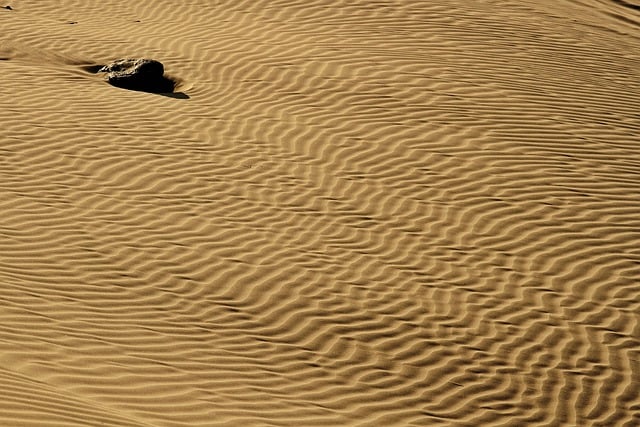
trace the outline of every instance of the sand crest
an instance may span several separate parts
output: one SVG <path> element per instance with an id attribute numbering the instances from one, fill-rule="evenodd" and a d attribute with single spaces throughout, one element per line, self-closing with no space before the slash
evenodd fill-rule
<path id="1" fill-rule="evenodd" d="M 372 0 L 134 1 L 15 0 L 0 13 L 0 426 L 23 426 L 627 426 L 640 426 L 640 3 L 633 1 L 578 0 L 394 1 Z M 181 97 L 114 88 L 91 71 L 117 58 L 153 58 L 161 61 Z"/>

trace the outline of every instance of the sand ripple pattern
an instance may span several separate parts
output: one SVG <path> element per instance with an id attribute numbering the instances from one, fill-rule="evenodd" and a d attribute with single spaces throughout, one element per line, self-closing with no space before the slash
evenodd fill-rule
<path id="1" fill-rule="evenodd" d="M 10 426 L 561 426 L 639 426 L 640 420 L 640 33 L 637 3 L 617 1 L 226 0 L 150 1 L 15 0 L 12 11 L 0 9 L 0 285 L 0 424 Z M 163 61 L 190 100 L 113 89 L 81 68 L 122 56 L 149 56 Z"/>

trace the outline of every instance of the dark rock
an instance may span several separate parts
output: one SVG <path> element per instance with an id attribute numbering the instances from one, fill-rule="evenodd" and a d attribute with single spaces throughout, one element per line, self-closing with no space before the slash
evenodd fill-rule
<path id="1" fill-rule="evenodd" d="M 121 59 L 115 61 L 100 68 L 99 72 L 103 72 L 107 73 L 107 80 L 111 85 L 122 88 L 132 90 L 156 93 L 168 93 L 173 92 L 175 85 L 174 81 L 164 76 L 164 66 L 159 61 L 148 59 Z"/>
<path id="2" fill-rule="evenodd" d="M 9 5 L 3 7 L 5 8 L 3 9 L 12 10 L 14 9 Z"/>

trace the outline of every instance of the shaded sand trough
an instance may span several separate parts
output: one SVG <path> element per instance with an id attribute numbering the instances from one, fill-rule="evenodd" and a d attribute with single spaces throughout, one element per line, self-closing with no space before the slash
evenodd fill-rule
<path id="1" fill-rule="evenodd" d="M 0 12 L 0 425 L 7 426 L 584 426 L 640 426 L 640 19 L 636 2 L 583 0 L 385 1 L 268 0 L 232 1 L 16 0 Z M 150 57 L 162 61 L 189 100 L 113 88 L 87 69 L 120 57 Z"/>

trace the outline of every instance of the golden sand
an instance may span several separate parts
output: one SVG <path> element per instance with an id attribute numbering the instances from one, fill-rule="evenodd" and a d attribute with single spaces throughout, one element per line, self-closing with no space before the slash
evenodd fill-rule
<path id="1" fill-rule="evenodd" d="M 168 427 L 225 426 L 640 426 L 640 2 L 628 0 L 233 0 L 14 0 L 0 16 L 0 426 L 69 426 Z M 159 59 L 179 85 L 172 97 L 111 87 L 89 68 L 124 56 Z"/>

